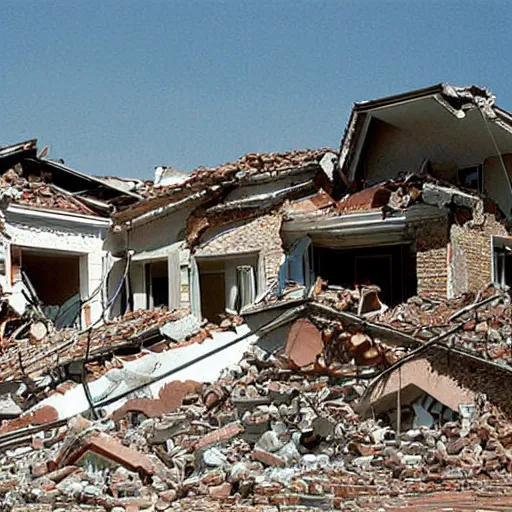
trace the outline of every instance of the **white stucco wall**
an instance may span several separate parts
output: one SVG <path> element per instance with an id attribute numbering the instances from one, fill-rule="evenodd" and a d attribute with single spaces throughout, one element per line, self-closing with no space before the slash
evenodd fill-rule
<path id="1" fill-rule="evenodd" d="M 428 152 L 420 143 L 408 133 L 380 120 L 374 119 L 371 124 L 362 157 L 361 165 L 365 166 L 367 172 L 366 177 L 367 181 L 380 181 L 395 178 L 399 172 L 417 172 L 424 158 L 428 156 Z"/>
<path id="2" fill-rule="evenodd" d="M 188 207 L 181 210 L 175 211 L 154 219 L 150 219 L 135 225 L 127 231 L 125 230 L 115 233 L 109 232 L 104 248 L 121 257 L 128 250 L 134 251 L 135 255 L 144 252 L 152 251 L 170 247 L 177 242 L 183 239 L 185 232 L 187 219 L 194 207 Z M 146 309 L 146 300 L 144 261 L 133 261 L 130 268 L 130 283 L 134 309 Z M 182 275 L 181 292 L 183 296 L 181 303 L 182 308 L 188 306 L 188 256 L 182 263 Z M 111 315 L 119 314 L 119 298 L 112 308 Z"/>
<path id="3" fill-rule="evenodd" d="M 154 220 L 149 220 L 135 225 L 127 231 L 125 230 L 114 233 L 109 233 L 106 241 L 105 248 L 111 251 L 115 254 L 121 253 L 127 249 L 133 250 L 137 253 L 138 252 L 151 250 L 170 245 L 178 241 L 180 237 L 184 232 L 188 216 L 194 208 L 190 207 L 180 211 L 172 212 L 165 215 Z"/>
<path id="4" fill-rule="evenodd" d="M 10 275 L 10 246 L 14 246 L 72 254 L 81 256 L 80 261 L 80 290 L 82 301 L 91 295 L 98 287 L 102 285 L 104 266 L 103 260 L 107 254 L 104 248 L 104 242 L 108 223 L 98 219 L 74 218 L 65 214 L 60 215 L 52 213 L 48 218 L 36 212 L 33 217 L 26 211 L 22 213 L 18 211 L 12 212 L 8 210 L 6 214 L 5 234 L 9 237 L 9 244 L 0 249 L 4 251 L 4 255 L 6 259 L 6 271 L 4 282 L 5 289 L 13 292 L 12 299 L 18 307 L 25 302 L 18 286 L 11 290 Z M 88 304 L 90 309 L 90 318 L 93 323 L 102 316 L 102 294 L 98 293 Z"/>

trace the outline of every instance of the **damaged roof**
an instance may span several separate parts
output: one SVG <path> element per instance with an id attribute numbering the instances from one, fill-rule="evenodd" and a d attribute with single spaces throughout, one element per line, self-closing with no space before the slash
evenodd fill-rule
<path id="1" fill-rule="evenodd" d="M 437 155 L 436 151 L 441 150 L 452 135 L 451 151 L 461 160 L 458 164 L 460 168 L 481 162 L 487 157 L 496 153 L 496 149 L 489 135 L 491 133 L 502 152 L 512 151 L 512 115 L 496 105 L 496 98 L 488 89 L 476 86 L 458 87 L 444 83 L 374 100 L 360 102 L 354 104 L 340 147 L 339 167 L 347 181 L 354 180 L 363 147 L 370 135 L 372 121 L 381 121 L 392 129 L 399 129 L 414 134 L 417 143 L 431 149 L 424 155 L 432 160 L 442 156 L 442 152 Z M 463 144 L 474 139 L 479 134 L 479 144 Z M 454 129 L 458 133 L 457 138 L 453 138 Z M 419 169 L 408 169 L 413 172 Z"/>
<path id="2" fill-rule="evenodd" d="M 505 217 L 494 202 L 485 195 L 472 190 L 467 190 L 429 175 L 410 174 L 395 180 L 384 181 L 379 184 L 348 193 L 336 201 L 332 196 L 322 189 L 312 196 L 307 198 L 288 201 L 283 207 L 284 219 L 283 230 L 293 232 L 297 230 L 308 231 L 309 236 L 314 236 L 322 230 L 333 230 L 337 227 L 333 224 L 337 218 L 349 227 L 356 227 L 351 222 L 350 214 L 380 213 L 382 220 L 391 219 L 395 216 L 399 216 L 413 207 L 434 207 L 432 211 L 439 209 L 440 216 L 445 208 L 453 211 L 458 222 L 470 220 L 474 214 L 478 215 L 484 212 L 493 214 L 504 222 Z"/>
<path id="3" fill-rule="evenodd" d="M 27 141 L 0 148 L 0 196 L 11 203 L 39 209 L 63 211 L 88 215 L 108 216 L 121 205 L 130 204 L 142 197 L 125 187 L 121 187 L 118 182 L 108 181 L 89 175 L 68 167 L 59 162 L 47 159 L 37 154 L 37 139 Z"/>
<path id="4" fill-rule="evenodd" d="M 241 323 L 239 317 L 234 317 L 219 326 L 213 325 L 201 326 L 197 320 L 191 322 L 190 312 L 185 309 L 169 311 L 165 308 L 156 308 L 149 310 L 137 310 L 106 322 L 90 331 L 80 332 L 74 329 L 55 330 L 46 336 L 42 341 L 34 342 L 27 332 L 27 327 L 32 321 L 18 316 L 12 310 L 4 308 L 2 323 L 3 336 L 0 344 L 4 349 L 0 357 L 0 381 L 32 379 L 37 379 L 52 372 L 59 372 L 58 368 L 67 369 L 72 363 L 76 363 L 79 374 L 82 362 L 87 356 L 89 371 L 96 376 L 114 366 L 121 364 L 124 356 L 128 360 L 133 356 L 140 357 L 145 350 L 158 352 L 196 342 L 201 342 L 210 336 L 210 332 L 228 330 Z M 120 357 L 109 362 L 116 353 Z"/>
<path id="5" fill-rule="evenodd" d="M 113 216 L 115 222 L 122 223 L 133 219 L 149 211 L 193 197 L 206 196 L 208 191 L 212 192 L 232 187 L 251 181 L 262 183 L 265 179 L 272 180 L 285 171 L 293 169 L 318 166 L 323 157 L 332 150 L 325 148 L 321 149 L 293 150 L 288 152 L 260 153 L 249 153 L 232 162 L 228 162 L 213 168 L 200 167 L 190 173 L 184 181 L 171 185 L 146 188 L 144 199 L 124 210 L 117 213 Z"/>

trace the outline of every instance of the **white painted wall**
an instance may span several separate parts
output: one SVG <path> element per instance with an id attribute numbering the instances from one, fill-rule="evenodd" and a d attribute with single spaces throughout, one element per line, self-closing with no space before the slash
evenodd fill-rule
<path id="1" fill-rule="evenodd" d="M 180 211 L 172 212 L 156 219 L 137 224 L 130 229 L 127 235 L 126 231 L 114 233 L 110 232 L 106 241 L 105 248 L 113 253 L 117 255 L 127 249 L 133 250 L 137 252 L 152 250 L 170 245 L 180 240 L 180 237 L 184 231 L 188 217 L 192 210 L 192 206 Z"/>
<path id="2" fill-rule="evenodd" d="M 372 119 L 360 165 L 364 166 L 367 172 L 366 179 L 370 181 L 380 181 L 395 178 L 399 172 L 417 172 L 421 164 L 428 153 L 424 147 L 408 133 L 380 120 Z"/>
<path id="3" fill-rule="evenodd" d="M 130 270 L 130 280 L 132 289 L 131 290 L 133 297 L 133 304 L 134 310 L 143 309 L 147 308 L 146 307 L 145 273 L 144 264 L 142 263 L 132 263 Z"/>
<path id="4" fill-rule="evenodd" d="M 104 247 L 119 257 L 128 250 L 132 250 L 136 254 L 160 249 L 169 248 L 174 244 L 182 239 L 187 220 L 193 208 L 189 207 L 182 210 L 173 212 L 158 218 L 134 225 L 128 232 L 124 231 L 116 233 L 109 232 Z M 146 308 L 145 274 L 143 261 L 131 263 L 130 272 L 130 281 L 133 300 L 134 310 Z M 188 251 L 182 251 L 180 267 L 181 267 L 181 279 L 177 279 L 175 285 L 180 287 L 181 307 L 189 306 L 188 291 Z M 112 310 L 112 314 L 119 313 L 119 301 L 117 301 Z"/>
<path id="5" fill-rule="evenodd" d="M 14 245 L 28 248 L 53 251 L 77 255 L 81 256 L 80 263 L 80 286 L 81 298 L 85 299 L 103 283 L 103 260 L 107 254 L 104 248 L 104 241 L 108 224 L 97 219 L 90 219 L 75 217 L 71 215 L 54 213 L 46 217 L 40 212 L 34 212 L 32 217 L 29 210 L 22 211 L 18 208 L 14 211 L 7 210 L 6 216 L 5 233 L 10 239 L 9 246 L 0 247 L 6 259 L 6 268 L 5 289 L 13 292 L 12 301 L 19 307 L 26 304 L 18 286 L 12 290 L 10 280 L 10 245 Z M 91 320 L 94 322 L 101 317 L 102 309 L 102 296 L 99 292 L 89 303 Z"/>

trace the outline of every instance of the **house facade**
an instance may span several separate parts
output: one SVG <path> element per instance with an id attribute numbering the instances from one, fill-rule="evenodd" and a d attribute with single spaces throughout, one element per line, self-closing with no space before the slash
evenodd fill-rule
<path id="1" fill-rule="evenodd" d="M 225 311 L 239 312 L 276 281 L 285 253 L 280 236 L 282 221 L 281 207 L 287 201 L 307 196 L 317 191 L 319 181 L 331 185 L 333 168 L 336 154 L 328 150 L 310 150 L 276 154 L 251 154 L 213 169 L 197 169 L 185 182 L 157 189 L 154 197 L 146 199 L 113 216 L 115 225 L 109 240 L 110 250 L 120 260 L 116 263 L 118 270 L 112 275 L 119 275 L 129 257 L 130 263 L 128 291 L 123 301 L 118 300 L 113 309 L 114 315 L 126 308 L 149 308 L 161 305 L 171 308 L 190 307 L 196 315 L 217 322 Z"/>
<path id="2" fill-rule="evenodd" d="M 435 86 L 390 97 L 355 104 L 340 147 L 339 170 L 351 190 L 388 181 L 395 181 L 411 174 L 428 176 L 445 188 L 438 200 L 438 205 L 449 210 L 449 224 L 434 223 L 423 238 L 417 252 L 418 287 L 425 292 L 433 287 L 439 295 L 451 297 L 480 287 L 491 281 L 509 285 L 511 279 L 508 261 L 508 223 L 511 217 L 512 197 L 511 173 L 512 119 L 510 114 L 496 105 L 495 98 L 488 90 L 473 86 L 463 88 L 440 84 Z M 462 192 L 482 199 L 476 208 L 467 204 Z M 460 191 L 451 199 L 446 196 L 454 186 Z"/>
<path id="3" fill-rule="evenodd" d="M 3 229 L 1 235 L 0 264 L 0 282 L 3 292 L 8 294 L 11 306 L 21 314 L 29 307 L 44 317 L 51 319 L 57 327 L 74 326 L 85 327 L 101 319 L 106 297 L 105 277 L 109 271 L 110 255 L 103 246 L 111 223 L 110 214 L 114 205 L 124 201 L 128 203 L 138 199 L 136 195 L 108 184 L 99 179 L 69 168 L 38 153 L 35 139 L 0 149 L 0 194 L 2 198 Z"/>
<path id="4" fill-rule="evenodd" d="M 62 310 L 79 311 L 82 325 L 126 312 L 163 306 L 173 309 L 188 307 L 198 316 L 217 323 L 227 311 L 239 313 L 274 289 L 279 297 L 290 283 L 302 288 L 304 297 L 318 277 L 345 288 L 374 284 L 380 287 L 382 301 L 393 306 L 417 294 L 439 299 L 454 297 L 493 282 L 503 285 L 512 283 L 512 249 L 508 226 L 512 209 L 511 171 L 512 161 L 512 116 L 497 106 L 491 92 L 474 86 L 462 88 L 441 84 L 399 95 L 355 104 L 338 152 L 326 149 L 252 154 L 211 169 L 200 168 L 188 174 L 166 167 L 156 167 L 154 183 L 91 177 L 38 154 L 34 140 L 0 149 L 4 211 L 2 284 L 19 310 L 34 301 L 54 318 Z"/>

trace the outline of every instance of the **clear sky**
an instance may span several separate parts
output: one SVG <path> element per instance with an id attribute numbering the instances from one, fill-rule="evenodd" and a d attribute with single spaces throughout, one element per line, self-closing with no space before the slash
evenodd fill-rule
<path id="1" fill-rule="evenodd" d="M 0 44 L 2 63 L 0 75 L 0 146 L 28 138 L 39 138 L 39 146 L 51 145 L 50 158 L 63 158 L 68 165 L 92 174 L 151 178 L 155 165 L 168 165 L 188 171 L 201 165 L 210 166 L 233 160 L 246 152 L 329 146 L 337 149 L 353 102 L 383 96 L 446 81 L 458 85 L 478 84 L 492 89 L 502 107 L 512 109 L 512 79 L 511 39 L 512 3 L 504 1 L 379 1 L 189 0 L 101 0 L 4 0 L 1 7 Z"/>

